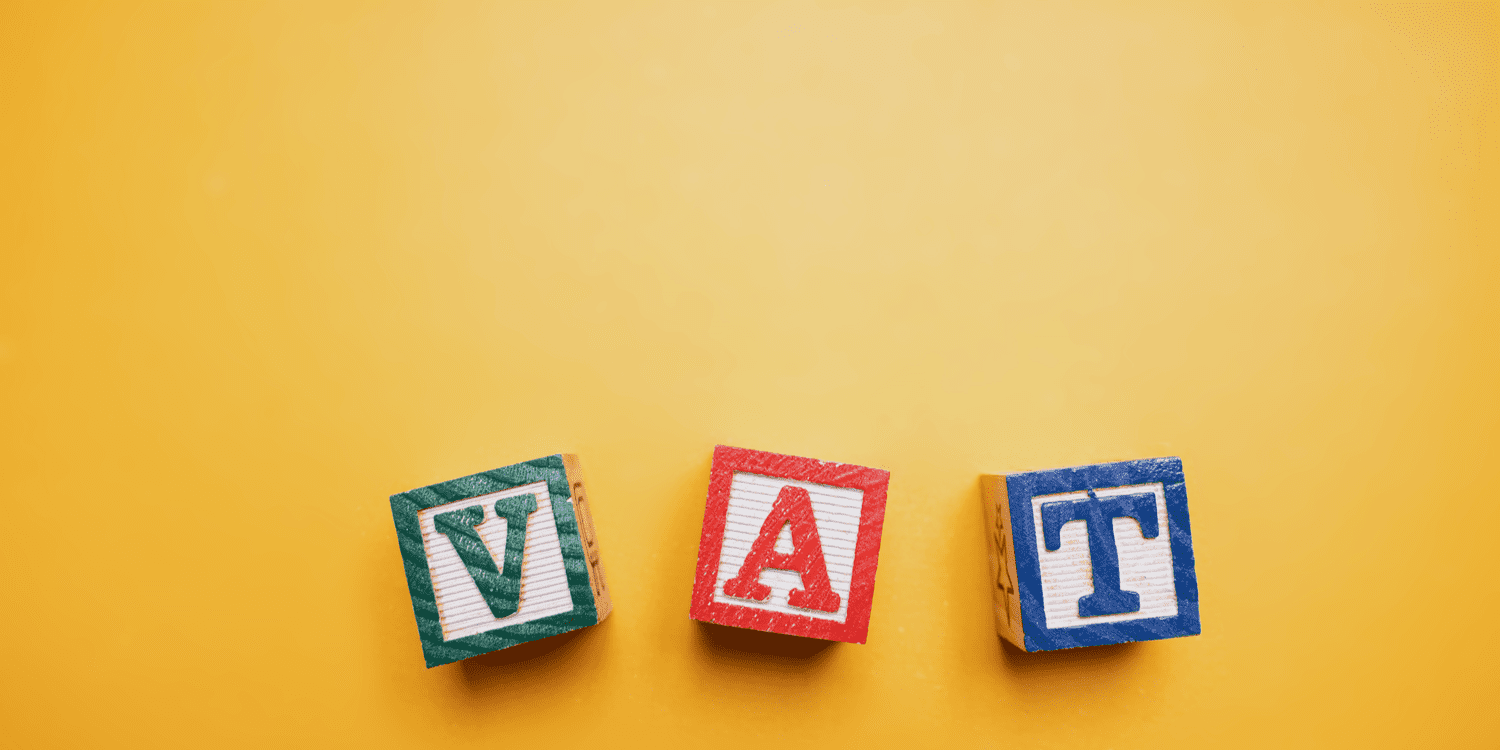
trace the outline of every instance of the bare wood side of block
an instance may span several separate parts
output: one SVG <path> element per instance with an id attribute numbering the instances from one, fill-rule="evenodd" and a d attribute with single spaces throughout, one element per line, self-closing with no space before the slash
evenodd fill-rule
<path id="1" fill-rule="evenodd" d="M 981 480 L 981 498 L 984 509 L 991 571 L 991 582 L 997 633 L 1022 650 L 1026 649 L 1021 616 L 1021 607 L 1017 585 L 1016 559 L 1013 550 L 1014 540 L 1006 478 L 999 475 L 982 475 Z"/>
<path id="2" fill-rule="evenodd" d="M 612 602 L 605 580 L 597 537 L 579 460 L 575 454 L 563 454 L 564 466 L 572 495 L 574 509 L 587 563 L 590 586 L 594 596 L 598 622 L 602 622 L 612 611 Z"/>

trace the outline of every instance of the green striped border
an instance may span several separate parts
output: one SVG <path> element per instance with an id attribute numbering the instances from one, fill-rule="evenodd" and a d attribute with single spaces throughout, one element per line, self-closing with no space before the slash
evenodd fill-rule
<path id="1" fill-rule="evenodd" d="M 561 453 L 392 495 L 391 506 L 426 664 L 429 668 L 596 624 L 598 618 L 588 576 L 587 563 L 571 501 L 571 492 Z M 418 520 L 418 511 L 545 480 L 547 483 L 573 605 L 573 611 L 444 642 Z"/>

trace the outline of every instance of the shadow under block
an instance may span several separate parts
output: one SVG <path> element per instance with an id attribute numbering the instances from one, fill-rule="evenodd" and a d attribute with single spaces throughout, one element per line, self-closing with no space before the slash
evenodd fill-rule
<path id="1" fill-rule="evenodd" d="M 597 541 L 578 460 L 572 454 L 557 454 L 393 495 L 391 506 L 426 664 L 429 668 L 596 624 L 613 609 L 600 563 Z"/>
<path id="2" fill-rule="evenodd" d="M 1184 478 L 1180 458 L 1157 458 L 1043 471 L 981 476 L 981 496 L 986 515 L 997 631 L 1002 637 L 1027 652 L 1198 635 L 1200 630 L 1196 576 Z"/>
<path id="3" fill-rule="evenodd" d="M 718 445 L 714 453 L 690 613 L 692 619 L 761 631 L 855 643 L 866 641 L 890 472 L 876 469 Z"/>

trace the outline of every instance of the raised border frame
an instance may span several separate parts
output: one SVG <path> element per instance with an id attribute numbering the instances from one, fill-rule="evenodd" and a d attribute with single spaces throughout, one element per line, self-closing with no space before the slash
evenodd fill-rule
<path id="1" fill-rule="evenodd" d="M 1184 475 L 1179 457 L 1145 459 L 1006 475 L 1019 589 L 1026 651 L 1041 651 L 1197 635 L 1201 632 L 1196 575 Z M 1045 620 L 1035 528 L 1031 505 L 1032 497 L 1161 482 L 1167 507 L 1169 537 L 1178 607 L 1177 616 L 1048 629 Z"/>
<path id="2" fill-rule="evenodd" d="M 562 454 L 556 454 L 395 494 L 389 498 L 425 660 L 429 668 L 589 626 L 598 621 L 596 608 Z M 572 611 L 444 642 L 418 518 L 419 511 L 536 482 L 546 480 L 573 606 Z"/>
<path id="3" fill-rule="evenodd" d="M 690 614 L 696 620 L 763 631 L 861 644 L 866 641 L 890 474 L 885 470 L 720 445 L 714 451 Z M 736 471 L 864 491 L 847 612 L 844 622 L 778 612 L 713 601 L 726 522 L 731 484 Z"/>

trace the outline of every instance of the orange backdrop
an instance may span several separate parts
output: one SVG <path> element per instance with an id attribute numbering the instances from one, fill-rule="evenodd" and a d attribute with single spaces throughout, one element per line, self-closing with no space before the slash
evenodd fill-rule
<path id="1" fill-rule="evenodd" d="M 1488 489 L 1497 446 L 1497 10 L 1495 4 L 913 3 L 5 3 L 0 9 L 0 489 L 3 506 L 0 728 L 7 746 L 539 747 L 546 743 L 1050 747 L 1486 746 L 1497 736 L 1495 501 Z M 1202 637 L 1029 656 L 1001 646 L 992 629 L 978 474 L 1167 455 L 1184 458 L 1197 549 Z M 617 611 L 602 625 L 568 638 L 426 671 L 386 502 L 392 493 L 561 450 L 581 454 Z M 886 468 L 893 475 L 868 645 L 826 645 L 697 626 L 687 614 L 711 451 L 716 442 Z"/>

